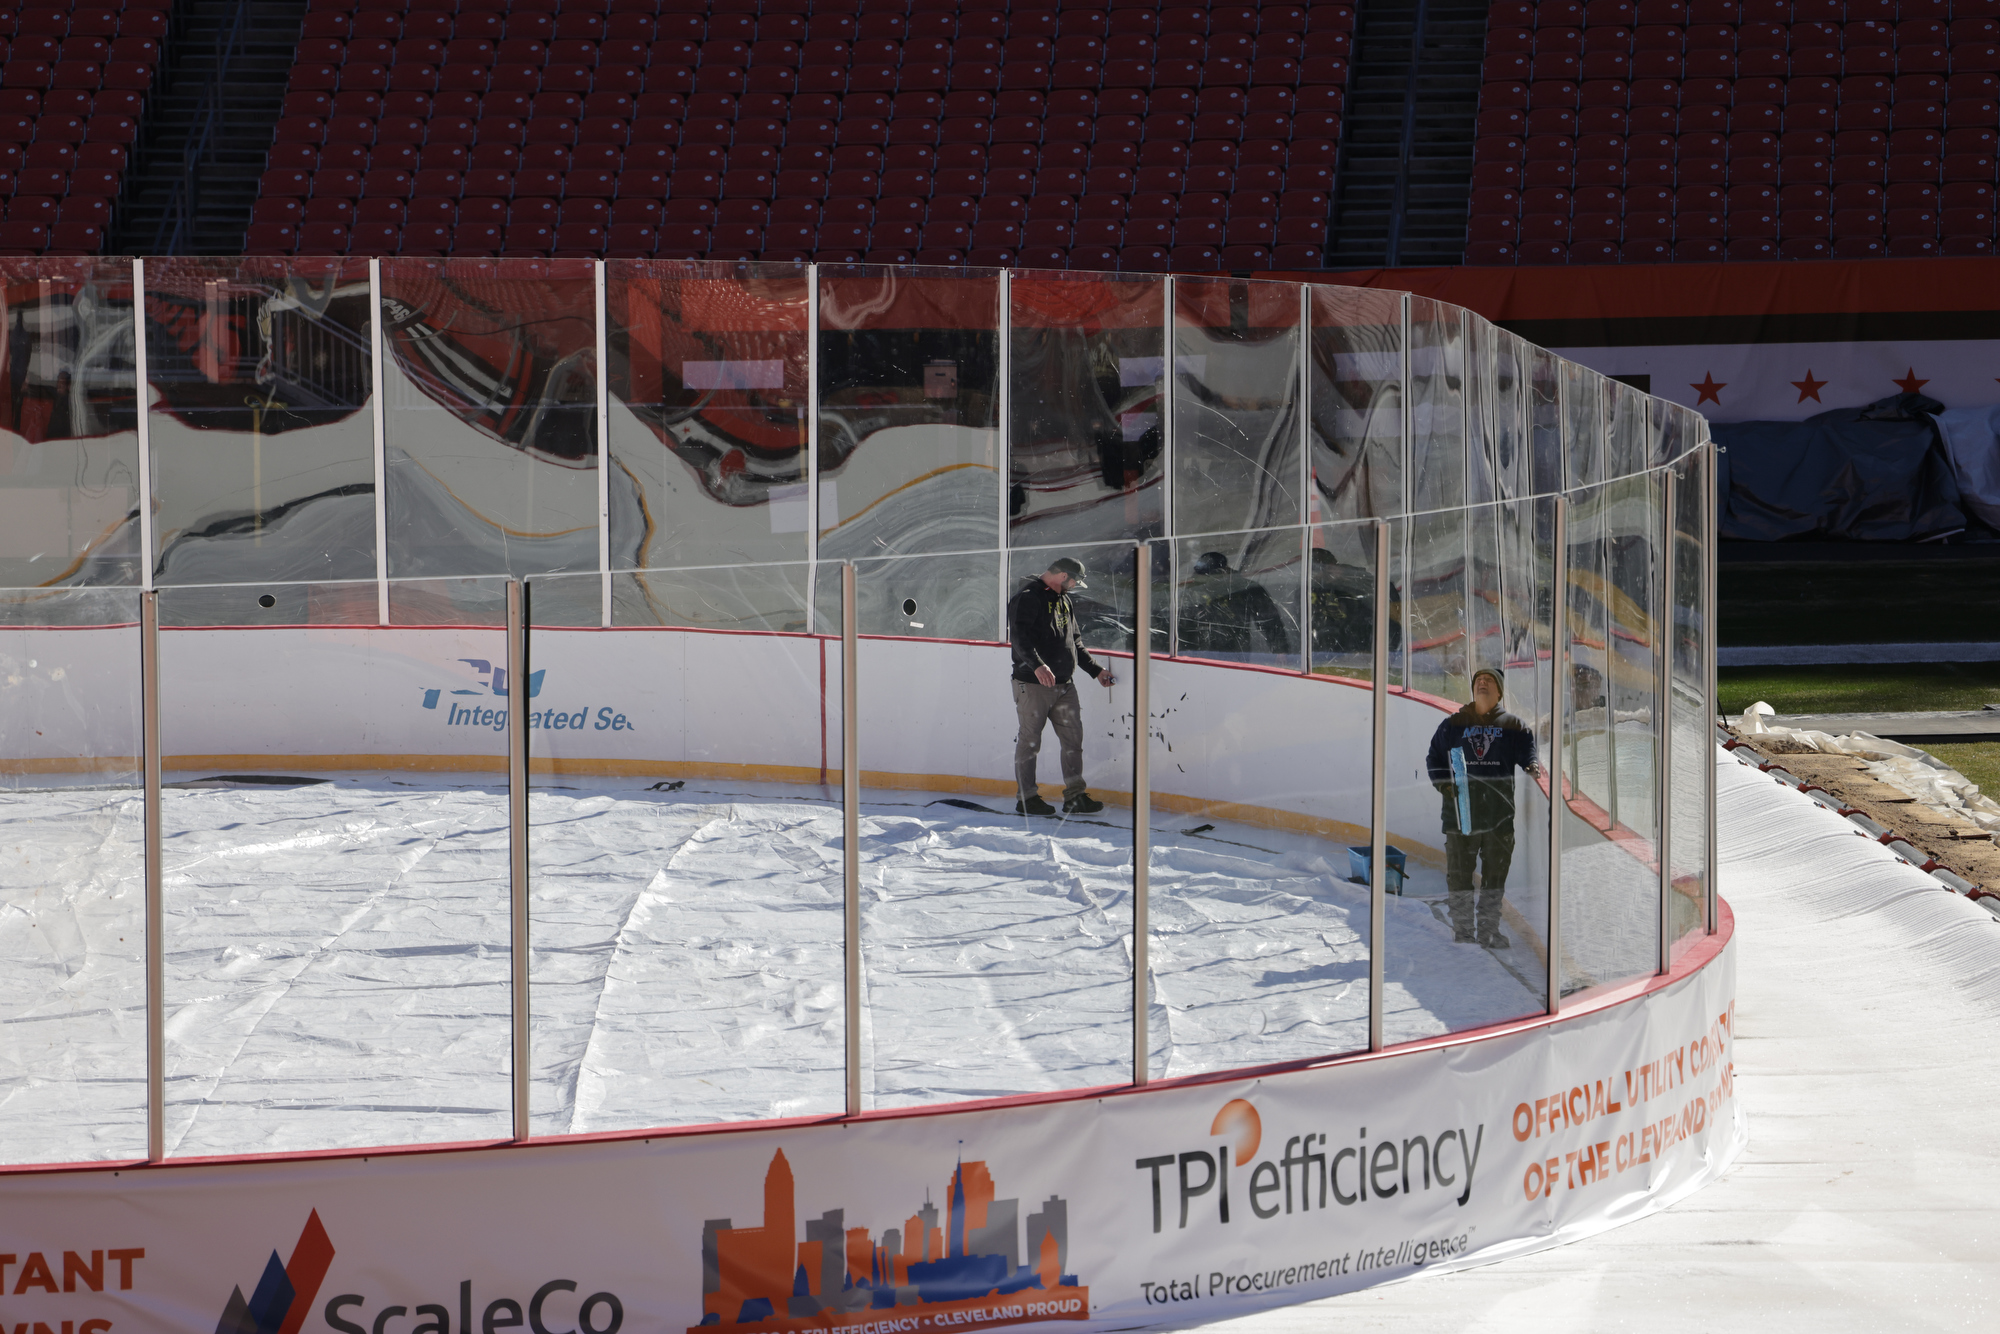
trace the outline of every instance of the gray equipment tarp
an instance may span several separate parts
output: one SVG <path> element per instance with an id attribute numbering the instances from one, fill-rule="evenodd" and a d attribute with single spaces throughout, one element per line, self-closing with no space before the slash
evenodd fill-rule
<path id="1" fill-rule="evenodd" d="M 1966 528 L 1959 483 L 1932 418 L 1944 405 L 1919 394 L 1901 394 L 1864 407 L 1834 410 L 1797 422 L 1761 421 L 1713 424 L 1712 435 L 1720 446 L 1720 535 L 1726 539 L 1770 541 L 1817 540 L 1917 541 L 1944 537 Z"/>

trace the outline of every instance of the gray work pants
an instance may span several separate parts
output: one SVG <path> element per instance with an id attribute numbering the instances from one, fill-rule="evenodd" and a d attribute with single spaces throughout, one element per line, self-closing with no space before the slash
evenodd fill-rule
<path id="1" fill-rule="evenodd" d="M 1065 800 L 1087 790 L 1082 771 L 1082 727 L 1079 696 L 1074 681 L 1051 687 L 1016 680 L 1012 683 L 1018 718 L 1015 759 L 1018 792 L 1021 798 L 1038 795 L 1036 771 L 1044 724 L 1052 723 L 1058 740 Z"/>

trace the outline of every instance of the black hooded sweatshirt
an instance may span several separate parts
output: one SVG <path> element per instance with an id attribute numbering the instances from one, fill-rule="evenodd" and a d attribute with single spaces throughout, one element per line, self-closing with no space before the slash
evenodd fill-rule
<path id="1" fill-rule="evenodd" d="M 1045 666 L 1053 673 L 1058 686 L 1069 683 L 1079 667 L 1095 680 L 1102 670 L 1082 645 L 1070 596 L 1054 591 L 1039 575 L 1029 581 L 1009 602 L 1008 617 L 1014 681 L 1034 683 L 1036 668 Z"/>
<path id="2" fill-rule="evenodd" d="M 1517 717 L 1500 708 L 1490 715 L 1477 714 L 1469 703 L 1443 721 L 1434 733 L 1426 760 L 1430 779 L 1440 787 L 1442 798 L 1441 826 L 1447 834 L 1481 833 L 1512 822 L 1515 815 L 1513 769 L 1526 769 L 1538 763 L 1534 733 Z M 1472 828 L 1459 829 L 1456 783 L 1449 756 L 1451 749 L 1464 750 Z"/>

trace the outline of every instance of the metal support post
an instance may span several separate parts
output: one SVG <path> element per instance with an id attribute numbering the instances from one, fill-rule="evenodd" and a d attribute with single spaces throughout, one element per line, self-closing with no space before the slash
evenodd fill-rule
<path id="1" fill-rule="evenodd" d="M 156 560 L 154 498 L 151 471 L 149 377 L 146 334 L 144 258 L 132 258 L 133 297 L 133 318 L 138 500 L 138 535 L 141 587 L 148 590 L 153 589 Z"/>
<path id="2" fill-rule="evenodd" d="M 1562 981 L 1561 899 L 1562 829 L 1568 798 L 1564 787 L 1563 740 L 1565 713 L 1575 695 L 1569 667 L 1569 580 L 1566 496 L 1555 496 L 1552 527 L 1551 676 L 1552 686 L 1548 754 L 1554 763 L 1547 767 L 1550 815 L 1548 852 L 1547 957 L 1547 1011 L 1551 1014 L 1559 1013 Z"/>
<path id="3" fill-rule="evenodd" d="M 147 1089 L 147 1161 L 160 1162 L 165 1158 L 164 944 L 163 879 L 162 736 L 158 593 L 149 590 L 140 594 L 141 754 L 143 817 L 145 985 Z"/>
<path id="4" fill-rule="evenodd" d="M 530 1134 L 530 1056 L 529 777 L 528 741 L 531 602 L 528 586 L 521 580 L 507 581 L 506 650 L 509 694 L 506 721 L 508 748 L 510 929 L 512 1047 L 511 1052 L 512 1116 L 513 1138 L 524 1141 Z"/>
<path id="5" fill-rule="evenodd" d="M 598 521 L 598 554 L 601 584 L 600 625 L 608 628 L 612 623 L 611 536 L 609 532 L 610 505 L 608 315 L 606 262 L 598 259 L 594 262 L 595 316 L 596 446 Z"/>
<path id="6" fill-rule="evenodd" d="M 1162 279 L 1164 311 L 1160 412 L 1161 443 L 1162 532 L 1168 537 L 1166 553 L 1168 588 L 1165 608 L 1168 656 L 1178 656 L 1178 614 L 1177 543 L 1171 540 L 1177 531 L 1175 508 L 1175 410 L 1176 364 L 1175 345 L 1176 279 L 1170 275 Z"/>
<path id="7" fill-rule="evenodd" d="M 819 526 L 819 475 L 820 292 L 817 263 L 806 265 L 807 288 L 807 348 L 806 403 L 804 409 L 804 466 L 806 526 L 806 555 L 808 570 L 806 597 L 808 627 L 816 634 L 820 627 L 818 572 Z"/>
<path id="8" fill-rule="evenodd" d="M 1390 593 L 1389 563 L 1392 544 L 1390 521 L 1380 520 L 1377 527 L 1375 549 L 1375 596 L 1372 663 L 1371 790 L 1371 840 L 1369 930 L 1369 1049 L 1374 1052 L 1383 1048 L 1385 936 L 1387 880 L 1387 776 L 1388 656 Z"/>
<path id="9" fill-rule="evenodd" d="M 384 397 L 383 351 L 385 337 L 381 295 L 381 259 L 369 258 L 370 307 L 370 333 L 371 416 L 373 435 L 373 507 L 378 624 L 386 626 L 391 623 L 386 507 L 386 407 Z"/>
<path id="10" fill-rule="evenodd" d="M 1718 799 L 1714 731 L 1718 708 L 1716 609 L 1717 605 L 1716 532 L 1718 499 L 1716 495 L 1716 447 L 1710 441 L 1697 457 L 1701 480 L 1699 490 L 1702 507 L 1698 524 L 1702 564 L 1701 617 L 1701 668 L 1705 706 L 1700 753 L 1704 758 L 1704 914 L 1706 931 L 1713 933 L 1718 929 L 1718 859 L 1716 804 Z"/>
<path id="11" fill-rule="evenodd" d="M 997 547 L 998 613 L 995 628 L 995 640 L 1008 640 L 1006 616 L 1011 589 L 1008 552 L 1010 529 L 1012 390 L 1012 324 L 1011 269 L 1001 269 L 999 276 L 998 366 L 998 430 L 996 442 Z"/>
<path id="12" fill-rule="evenodd" d="M 1133 868 L 1132 1023 L 1133 1027 L 1132 1084 L 1145 1085 L 1149 1079 L 1149 1017 L 1150 995 L 1149 919 L 1150 823 L 1150 673 L 1151 545 L 1143 542 L 1137 545 L 1135 567 L 1135 636 L 1133 674 Z"/>
<path id="13" fill-rule="evenodd" d="M 1399 472 L 1401 514 L 1407 517 L 1412 512 L 1414 493 L 1414 411 L 1412 401 L 1412 295 L 1402 294 L 1400 305 L 1401 329 L 1401 454 Z M 1409 634 L 1403 637 L 1400 682 L 1406 690 L 1411 684 L 1411 642 Z M 1409 548 L 1412 525 L 1405 521 L 1402 533 L 1402 568 L 1407 572 L 1409 565 Z"/>
<path id="14" fill-rule="evenodd" d="M 1311 286 L 1302 282 L 1299 286 L 1299 351 L 1298 362 L 1299 466 L 1301 537 L 1300 560 L 1299 627 L 1300 671 L 1308 676 L 1312 670 L 1312 568 L 1311 553 L 1313 536 L 1312 489 L 1313 483 L 1311 413 Z"/>
<path id="15" fill-rule="evenodd" d="M 1665 493 L 1658 511 L 1664 523 L 1663 555 L 1655 604 L 1653 741 L 1655 765 L 1656 853 L 1659 864 L 1660 892 L 1658 973 L 1665 974 L 1671 969 L 1673 909 L 1672 836 L 1672 725 L 1673 719 L 1672 664 L 1675 636 L 1677 517 L 1677 467 L 1671 466 L 1658 472 Z"/>
<path id="16" fill-rule="evenodd" d="M 845 1018 L 846 1114 L 858 1115 L 862 1109 L 862 968 L 860 902 L 860 766 L 858 748 L 858 645 L 856 579 L 854 563 L 850 561 L 841 563 L 841 629 L 843 876 L 843 968 L 845 984 Z"/>

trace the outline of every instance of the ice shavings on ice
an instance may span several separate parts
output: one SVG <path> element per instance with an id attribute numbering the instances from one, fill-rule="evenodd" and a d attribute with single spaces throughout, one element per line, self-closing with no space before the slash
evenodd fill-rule
<path id="1" fill-rule="evenodd" d="M 500 1138 L 510 1133 L 506 794 L 471 782 L 360 775 L 305 787 L 184 787 L 165 794 L 168 1153 L 183 1155 Z M 666 794 L 625 782 L 567 781 L 532 797 L 532 1113 L 538 1135 L 839 1112 L 844 1064 L 840 814 L 837 796 L 818 788 L 696 783 Z M 878 1108 L 1124 1082 L 1131 1072 L 1131 834 L 1116 809 L 1095 820 L 1033 820 L 945 803 L 941 794 L 869 791 L 862 806 L 864 1100 Z M 15 1162 L 134 1156 L 143 1150 L 140 808 L 133 792 L 22 791 L 0 802 L 6 856 L 0 879 L 0 1143 Z M 1156 815 L 1151 881 L 1151 1072 L 1155 1078 L 1352 1051 L 1367 1045 L 1367 890 L 1332 870 L 1336 849 L 1308 836 L 1222 824 L 1198 834 Z M 1540 995 L 1492 952 L 1456 944 L 1435 906 L 1442 877 L 1414 866 L 1407 897 L 1389 899 L 1385 1002 L 1400 1040 L 1538 1011 Z"/>

